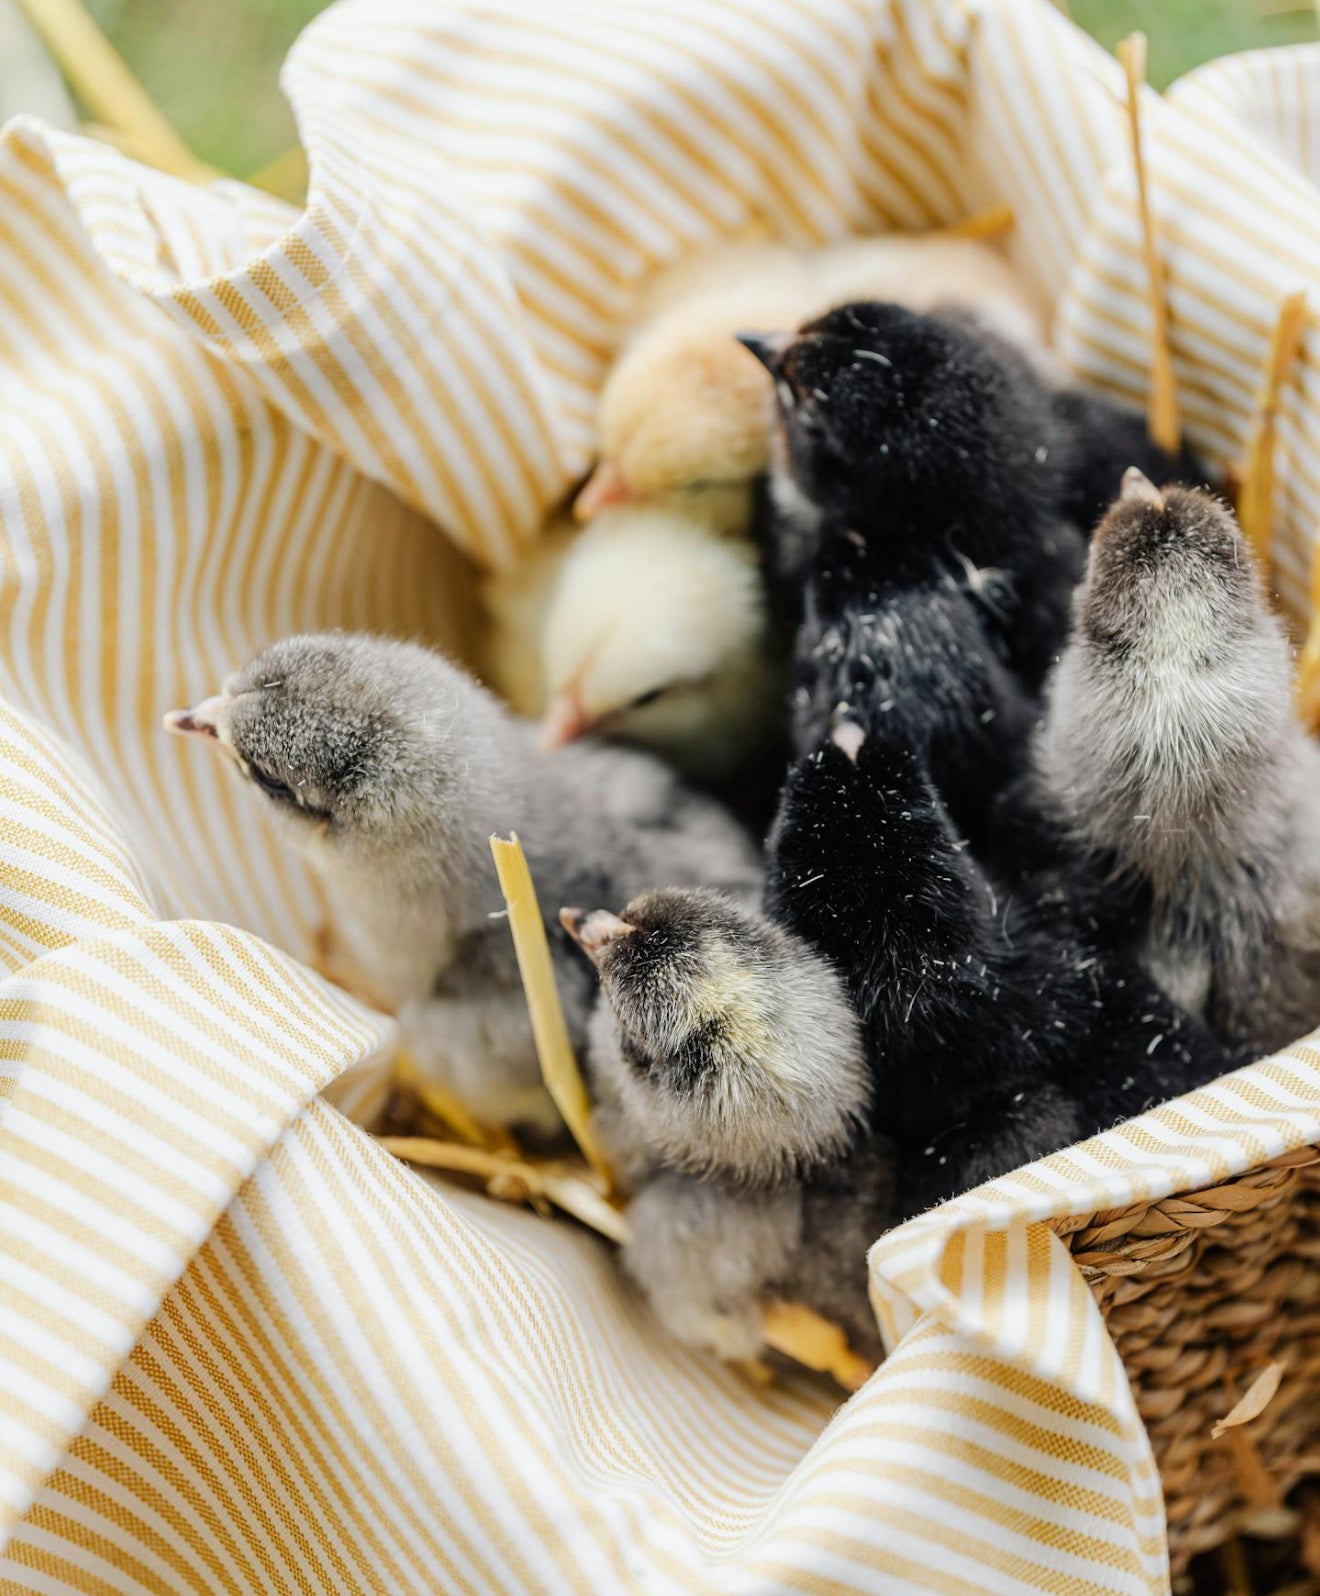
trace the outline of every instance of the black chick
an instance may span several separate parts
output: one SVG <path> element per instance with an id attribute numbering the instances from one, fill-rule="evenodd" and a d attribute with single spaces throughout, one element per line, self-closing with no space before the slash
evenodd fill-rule
<path id="1" fill-rule="evenodd" d="M 1083 570 L 1090 502 L 1107 482 L 1116 491 L 1134 450 L 1165 479 L 1195 464 L 1153 451 L 1137 419 L 1096 398 L 1051 392 L 1019 354 L 967 319 L 922 315 L 892 304 L 862 303 L 838 308 L 791 337 L 743 339 L 774 374 L 778 406 L 769 542 L 801 625 L 795 726 L 798 754 L 817 744 L 840 704 L 870 723 L 874 712 L 922 715 L 928 724 L 905 724 L 943 790 L 954 766 L 984 793 L 1016 760 L 1035 697 L 1067 634 L 1069 597 Z"/>
<path id="2" fill-rule="evenodd" d="M 1084 565 L 1084 540 L 1055 510 L 1063 485 L 1052 449 L 1048 397 L 1020 362 L 998 359 L 983 339 L 962 324 L 868 302 L 833 311 L 790 340 L 751 344 L 774 374 L 778 401 L 770 542 L 783 584 L 798 591 L 799 614 L 792 733 L 796 755 L 819 746 L 837 714 L 848 713 L 871 733 L 893 735 L 913 746 L 962 827 L 977 836 L 989 797 L 1023 766 L 1038 687 L 1064 636 L 1067 598 Z"/>
<path id="3" fill-rule="evenodd" d="M 779 925 L 822 954 L 839 974 L 860 1019 L 873 1081 L 872 1122 L 896 1147 L 899 1218 L 1214 1079 L 1238 1062 L 1198 1023 L 1178 1008 L 1130 958 L 1102 939 L 1092 939 L 1066 894 L 1024 897 L 972 857 L 912 747 L 847 722 L 790 773 L 771 840 L 766 909 Z"/>

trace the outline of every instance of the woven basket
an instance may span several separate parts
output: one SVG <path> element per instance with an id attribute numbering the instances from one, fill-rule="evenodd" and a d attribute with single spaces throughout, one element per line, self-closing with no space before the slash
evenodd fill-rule
<path id="1" fill-rule="evenodd" d="M 1163 1477 L 1172 1572 L 1177 1576 L 1194 1557 L 1244 1531 L 1268 1537 L 1292 1532 L 1291 1515 L 1281 1510 L 1285 1495 L 1301 1478 L 1320 1472 L 1320 1148 L 1310 1147 L 1284 1155 L 1237 1178 L 1199 1191 L 1055 1223 L 1096 1297 L 1127 1371 Z M 1259 1417 L 1214 1439 L 1212 1431 L 1261 1371 L 1276 1361 L 1284 1367 L 1280 1387 Z"/>

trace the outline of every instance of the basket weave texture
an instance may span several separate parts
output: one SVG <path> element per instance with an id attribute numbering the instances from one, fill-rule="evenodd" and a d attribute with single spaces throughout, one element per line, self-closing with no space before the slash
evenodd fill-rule
<path id="1" fill-rule="evenodd" d="M 1148 1431 L 1164 1485 L 1172 1572 L 1177 1575 L 1199 1554 L 1244 1531 L 1270 1536 L 1293 1528 L 1281 1505 L 1288 1490 L 1304 1476 L 1320 1473 L 1320 1148 L 1307 1146 L 1208 1189 L 1056 1223 L 1102 1311 L 1129 1376 L 1140 1415 Z M 1258 1417 L 1215 1438 L 1212 1432 L 1255 1378 L 1276 1360 L 1284 1369 L 1278 1390 Z"/>

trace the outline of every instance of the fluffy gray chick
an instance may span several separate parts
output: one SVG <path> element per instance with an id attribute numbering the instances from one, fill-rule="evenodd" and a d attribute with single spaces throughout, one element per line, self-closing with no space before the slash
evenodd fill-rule
<path id="1" fill-rule="evenodd" d="M 598 1128 L 632 1192 L 624 1262 L 667 1330 L 683 1341 L 731 1359 L 754 1356 L 762 1347 L 761 1304 L 776 1297 L 803 1301 L 844 1327 L 857 1351 L 879 1358 L 878 1330 L 867 1300 L 866 1250 L 892 1219 L 892 1175 L 886 1147 L 866 1127 L 870 1082 L 855 1016 L 832 969 L 803 943 L 756 912 L 708 891 L 660 890 L 636 898 L 620 915 L 565 909 L 564 922 L 599 971 L 604 1000 L 592 1021 L 589 1064 Z"/>
<path id="2" fill-rule="evenodd" d="M 1320 1022 L 1320 753 L 1294 715 L 1291 653 L 1282 625 L 1268 603 L 1249 549 L 1228 509 L 1204 492 L 1178 488 L 1157 490 L 1137 471 L 1128 472 L 1122 496 L 1094 533 L 1086 577 L 1076 597 L 1074 630 L 1048 689 L 1048 710 L 1035 750 L 1036 776 L 1069 830 L 1092 852 L 1111 887 L 1135 889 L 1138 903 L 1147 902 L 1144 956 L 1151 973 L 1177 1001 L 1204 1017 L 1225 1042 L 1259 1053 L 1281 1046 Z"/>
<path id="3" fill-rule="evenodd" d="M 210 740 L 264 796 L 323 882 L 346 953 L 359 974 L 397 1007 L 405 1035 L 422 1069 L 488 1121 L 559 1128 L 544 1090 L 488 843 L 491 832 L 519 833 L 543 904 L 623 899 L 655 883 L 714 883 L 742 893 L 759 890 L 760 868 L 750 841 L 714 802 L 690 794 L 661 763 L 643 754 L 582 744 L 547 757 L 538 750 L 536 729 L 511 717 L 491 695 L 444 657 L 421 646 L 364 635 L 330 633 L 289 638 L 266 649 L 227 681 L 221 694 L 165 718 L 169 730 Z M 591 975 L 557 924 L 549 929 L 572 1039 L 581 1048 L 595 994 Z"/>

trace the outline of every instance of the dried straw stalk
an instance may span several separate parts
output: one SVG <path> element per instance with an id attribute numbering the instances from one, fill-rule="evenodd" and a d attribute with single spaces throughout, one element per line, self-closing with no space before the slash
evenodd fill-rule
<path id="1" fill-rule="evenodd" d="M 20 4 L 77 97 L 89 115 L 97 135 L 154 168 L 189 181 L 208 183 L 220 175 L 192 154 L 78 0 L 18 0 Z"/>
<path id="2" fill-rule="evenodd" d="M 561 1161 L 534 1160 L 499 1150 L 467 1146 L 426 1137 L 404 1136 L 381 1136 L 380 1145 L 395 1156 L 420 1165 L 481 1179 L 489 1194 L 505 1201 L 524 1202 L 542 1208 L 549 1203 L 618 1244 L 627 1239 L 627 1226 L 623 1212 L 603 1191 L 598 1178 L 579 1166 Z"/>
<path id="3" fill-rule="evenodd" d="M 465 1147 L 482 1149 L 489 1152 L 517 1156 L 518 1149 L 514 1139 L 503 1127 L 487 1125 L 477 1120 L 463 1102 L 440 1084 L 423 1079 L 413 1058 L 406 1050 L 400 1049 L 395 1059 L 393 1084 L 395 1089 L 409 1104 L 408 1123 L 419 1123 L 426 1130 L 437 1129 L 449 1143 L 455 1140 Z"/>
<path id="4" fill-rule="evenodd" d="M 1284 300 L 1272 334 L 1258 402 L 1258 408 L 1238 508 L 1240 524 L 1263 570 L 1267 575 L 1271 572 L 1275 513 L 1275 456 L 1280 399 L 1298 355 L 1307 320 L 1308 308 L 1306 292 L 1299 292 Z"/>
<path id="5" fill-rule="evenodd" d="M 571 1046 L 555 982 L 547 936 L 525 855 L 516 833 L 508 840 L 492 836 L 491 848 L 505 902 L 543 1079 L 550 1096 L 588 1164 L 608 1195 L 614 1190 L 614 1179 L 591 1122 L 592 1105 Z"/>
<path id="6" fill-rule="evenodd" d="M 1314 733 L 1320 732 L 1320 538 L 1317 538 L 1312 558 L 1310 581 L 1310 608 L 1311 618 L 1307 635 L 1299 656 L 1295 689 L 1295 698 L 1298 715 L 1306 727 Z"/>
<path id="7" fill-rule="evenodd" d="M 1146 79 L 1147 43 L 1144 33 L 1134 32 L 1119 44 L 1117 54 L 1125 74 L 1127 115 L 1136 176 L 1137 196 L 1147 280 L 1147 296 L 1151 314 L 1152 352 L 1150 388 L 1148 398 L 1148 425 L 1152 440 L 1172 453 L 1180 447 L 1181 433 L 1176 383 L 1172 361 L 1167 296 L 1167 273 L 1159 247 L 1149 196 L 1140 112 L 1140 90 Z"/>
<path id="8" fill-rule="evenodd" d="M 956 222 L 934 229 L 934 233 L 940 236 L 981 240 L 1000 236 L 1012 230 L 1016 219 L 1012 207 L 1006 203 L 999 203 L 969 215 Z"/>

